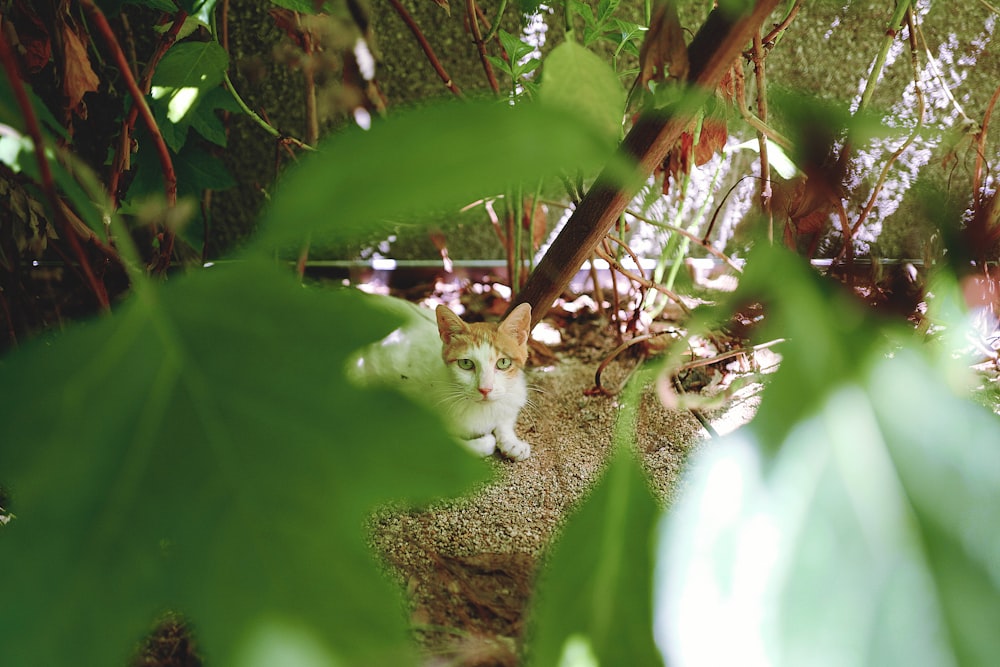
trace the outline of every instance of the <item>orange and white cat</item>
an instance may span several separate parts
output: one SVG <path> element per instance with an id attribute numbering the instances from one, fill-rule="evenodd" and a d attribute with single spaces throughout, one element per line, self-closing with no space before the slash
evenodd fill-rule
<path id="1" fill-rule="evenodd" d="M 379 342 L 365 350 L 356 364 L 362 378 L 373 379 L 398 388 L 440 412 L 444 416 L 452 431 L 473 452 L 487 457 L 497 450 L 511 459 L 522 460 L 530 456 L 530 446 L 516 435 L 514 428 L 520 411 L 527 401 L 528 393 L 524 370 L 528 355 L 527 342 L 531 326 L 531 313 L 529 304 L 520 304 L 500 323 L 466 323 L 444 305 L 438 306 L 433 314 L 428 310 L 398 299 L 382 299 L 382 305 L 406 317 L 407 323 Z"/>

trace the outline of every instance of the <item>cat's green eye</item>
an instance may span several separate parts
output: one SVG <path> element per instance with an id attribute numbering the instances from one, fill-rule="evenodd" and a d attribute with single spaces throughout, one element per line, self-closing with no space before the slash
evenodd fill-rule
<path id="1" fill-rule="evenodd" d="M 474 360 L 463 358 L 457 360 L 457 364 L 460 369 L 467 370 L 473 370 L 475 366 Z"/>
<path id="2" fill-rule="evenodd" d="M 505 370 L 511 367 L 512 362 L 510 358 L 501 357 L 496 363 L 497 369 L 501 370 Z"/>

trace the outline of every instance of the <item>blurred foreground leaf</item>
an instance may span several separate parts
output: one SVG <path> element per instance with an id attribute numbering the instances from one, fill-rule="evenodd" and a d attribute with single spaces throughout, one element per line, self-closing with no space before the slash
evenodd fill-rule
<path id="1" fill-rule="evenodd" d="M 376 123 L 368 132 L 355 127 L 331 137 L 320 146 L 320 151 L 304 159 L 283 178 L 264 220 L 260 242 L 266 247 L 298 243 L 309 233 L 313 241 L 337 241 L 353 238 L 388 220 L 412 220 L 439 208 L 458 208 L 483 197 L 496 196 L 518 181 L 535 186 L 540 178 L 555 176 L 563 169 L 598 167 L 608 163 L 626 179 L 629 169 L 613 151 L 615 143 L 569 113 L 527 104 L 511 107 L 496 103 L 449 103 L 401 114 Z"/>
<path id="2" fill-rule="evenodd" d="M 997 417 L 952 391 L 954 373 L 912 350 L 863 311 L 785 253 L 768 251 L 756 257 L 772 274 L 751 276 L 747 284 L 767 299 L 768 333 L 790 333 L 780 371 L 767 389 L 757 418 L 746 428 L 698 453 L 680 500 L 664 523 L 658 555 L 657 639 L 671 666 L 722 664 L 793 666 L 990 665 L 1000 653 L 1000 426 Z"/>
<path id="3" fill-rule="evenodd" d="M 554 48 L 545 60 L 540 95 L 541 103 L 557 109 L 574 112 L 612 141 L 618 140 L 621 135 L 626 94 L 613 68 L 600 57 L 575 41 L 565 41 Z"/>
<path id="4" fill-rule="evenodd" d="M 311 656 L 321 664 L 409 664 L 400 596 L 377 572 L 363 538 L 364 518 L 373 505 L 388 500 L 422 501 L 459 492 L 485 475 L 483 466 L 450 441 L 438 420 L 395 395 L 355 388 L 344 381 L 344 364 L 350 352 L 390 331 L 396 324 L 389 316 L 372 311 L 358 293 L 308 291 L 267 264 L 212 268 L 156 288 L 144 284 L 116 313 L 20 351 L 2 363 L 7 394 L 0 404 L 0 467 L 17 519 L 1 530 L 0 553 L 5 614 L 0 627 L 0 661 L 5 665 L 123 665 L 134 643 L 165 608 L 180 611 L 190 620 L 208 661 L 216 665 L 258 664 L 262 655 Z"/>

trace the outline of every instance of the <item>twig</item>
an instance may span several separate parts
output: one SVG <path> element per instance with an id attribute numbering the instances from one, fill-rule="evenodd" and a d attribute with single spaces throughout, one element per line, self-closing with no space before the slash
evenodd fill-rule
<path id="1" fill-rule="evenodd" d="M 444 69 L 437 56 L 416 22 L 399 0 L 390 0 L 390 2 L 416 39 L 427 57 L 430 63 L 447 88 L 456 96 L 461 98 L 463 95 L 458 87 Z"/>
<path id="2" fill-rule="evenodd" d="M 177 179 L 168 149 L 153 115 L 133 75 L 124 53 L 121 49 L 107 20 L 103 13 L 92 0 L 81 0 L 81 5 L 99 32 L 124 81 L 150 135 L 163 172 L 164 188 L 167 206 L 171 208 L 176 207 L 177 191 Z M 173 251 L 174 235 L 171 230 L 165 229 L 162 234 L 161 246 L 157 257 L 151 263 L 149 269 L 154 272 L 164 272 L 169 265 Z"/>
<path id="3" fill-rule="evenodd" d="M 124 122 L 118 148 L 116 152 L 108 179 L 108 188 L 114 208 L 117 208 L 117 202 L 118 182 L 123 172 L 130 169 L 129 165 L 132 133 L 139 111 L 138 105 L 132 105 Z M 158 42 L 157 47 L 151 55 L 144 71 L 139 87 L 145 96 L 151 88 L 151 80 L 156 67 L 169 49 L 174 43 L 187 17 L 187 13 L 182 10 L 175 15 L 171 26 Z"/>
<path id="4" fill-rule="evenodd" d="M 908 10 L 906 16 L 908 24 L 911 58 L 911 63 L 914 73 L 914 88 L 918 103 L 918 110 L 917 121 L 913 130 L 904 142 L 889 157 L 883 167 L 873 190 L 864 208 L 860 213 L 852 228 L 852 236 L 856 234 L 869 215 L 874 206 L 877 197 L 884 185 L 891 167 L 906 149 L 914 141 L 923 125 L 923 121 L 925 110 L 925 100 L 919 82 L 919 69 L 916 40 L 912 12 Z"/>
<path id="5" fill-rule="evenodd" d="M 145 95 L 134 78 L 124 53 L 121 49 L 107 20 L 103 13 L 93 0 L 81 0 L 81 4 L 100 34 L 124 81 L 143 121 L 149 131 L 158 155 L 163 173 L 165 193 L 168 205 L 172 207 L 176 204 L 177 186 L 176 176 L 168 150 L 154 117 L 145 100 Z"/>
<path id="6" fill-rule="evenodd" d="M 767 137 L 759 129 L 757 134 L 759 154 L 761 183 L 760 188 L 760 200 L 761 208 L 768 221 L 768 240 L 772 245 L 774 241 L 774 222 L 771 201 L 772 195 L 770 169 L 768 155 Z M 755 73 L 758 117 L 765 126 L 768 121 L 768 115 L 767 94 L 764 59 L 765 55 L 760 31 L 756 31 L 753 38 L 753 62 Z"/>
<path id="7" fill-rule="evenodd" d="M 780 23 L 775 25 L 772 29 L 762 40 L 763 44 L 769 48 L 774 45 L 780 34 L 784 32 L 798 13 L 802 4 L 802 0 L 796 0 L 794 5 L 790 8 L 785 18 Z"/>
<path id="8" fill-rule="evenodd" d="M 556 298 L 562 293 L 586 258 L 591 254 L 632 200 L 641 183 L 663 163 L 663 159 L 690 123 L 698 109 L 716 87 L 749 40 L 778 4 L 780 0 L 758 0 L 738 17 L 714 8 L 688 47 L 689 69 L 687 80 L 691 94 L 685 96 L 681 106 L 651 114 L 642 114 L 631 127 L 620 146 L 619 154 L 635 163 L 635 180 L 623 185 L 610 168 L 601 174 L 569 219 L 510 306 L 528 302 L 532 307 L 532 323 L 542 320 Z"/>
<path id="9" fill-rule="evenodd" d="M 627 208 L 625 213 L 634 218 L 683 236 L 693 241 L 701 246 L 708 252 L 724 262 L 738 273 L 742 273 L 742 268 L 732 260 L 729 256 L 713 247 L 706 239 L 701 237 L 678 226 L 662 222 L 658 222 L 637 213 Z"/>
<path id="10" fill-rule="evenodd" d="M 297 29 L 302 36 L 302 49 L 306 57 L 306 65 L 303 69 L 306 119 L 306 143 L 314 145 L 319 141 L 319 128 L 313 58 L 314 52 L 312 34 L 311 29 L 303 29 L 300 11 L 293 12 Z"/>
<path id="11" fill-rule="evenodd" d="M 886 29 L 886 33 L 879 51 L 869 73 L 865 88 L 862 94 L 858 109 L 861 110 L 867 108 L 883 70 L 891 45 L 902 26 L 905 15 L 911 4 L 911 0 L 897 0 L 895 10 Z"/>
<path id="12" fill-rule="evenodd" d="M 500 0 L 499 6 L 494 20 L 492 26 L 489 30 L 488 34 L 483 38 L 483 42 L 490 42 L 496 35 L 500 26 L 503 14 L 504 14 L 508 0 Z"/>
<path id="13" fill-rule="evenodd" d="M 681 365 L 673 370 L 674 375 L 701 367 L 712 365 L 740 355 L 749 355 L 785 342 L 788 339 L 782 338 L 778 338 L 746 348 L 740 348 L 726 351 L 712 357 L 694 360 Z"/>
<path id="14" fill-rule="evenodd" d="M 595 249 L 595 254 L 609 263 L 616 270 L 631 280 L 647 288 L 655 290 L 666 296 L 677 304 L 686 315 L 690 315 L 690 310 L 678 294 L 656 283 L 625 269 L 618 261 L 598 246 Z"/>
<path id="15" fill-rule="evenodd" d="M 612 390 L 603 386 L 602 381 L 602 376 L 607 366 L 623 352 L 634 345 L 648 341 L 669 333 L 668 331 L 661 331 L 636 336 L 620 344 L 606 357 L 601 362 L 595 372 L 595 383 L 594 392 L 607 396 L 613 396 L 618 394 L 624 387 L 635 372 L 641 363 L 635 366 L 627 375 L 625 379 L 616 389 Z"/>
<path id="16" fill-rule="evenodd" d="M 491 64 L 487 56 L 485 45 L 478 22 L 478 8 L 475 0 L 466 0 L 467 15 L 471 31 L 488 81 L 491 88 L 495 94 L 499 94 L 500 90 L 496 77 Z"/>
<path id="17" fill-rule="evenodd" d="M 0 59 L 28 131 L 34 146 L 34 152 L 39 171 L 43 190 L 51 208 L 54 222 L 62 235 L 70 245 L 87 282 L 101 309 L 105 311 L 111 310 L 106 287 L 95 275 L 78 236 L 73 230 L 60 205 L 60 199 L 46 155 L 45 145 L 38 120 L 19 75 L 16 59 L 4 33 L 0 32 Z"/>

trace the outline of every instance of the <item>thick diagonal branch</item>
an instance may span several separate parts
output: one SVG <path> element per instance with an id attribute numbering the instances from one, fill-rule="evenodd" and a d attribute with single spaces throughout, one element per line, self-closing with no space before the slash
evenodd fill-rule
<path id="1" fill-rule="evenodd" d="M 528 280 L 511 307 L 528 302 L 532 308 L 532 325 L 541 320 L 557 297 L 561 294 L 584 261 L 589 257 L 636 194 L 637 184 L 621 186 L 606 174 L 602 174 L 581 202 Z M 706 100 L 745 46 L 781 0 L 758 0 L 753 9 L 742 16 L 728 17 L 718 9 L 713 11 L 688 47 L 689 67 L 688 82 L 696 95 Z M 700 107 L 689 96 L 682 108 L 641 116 L 623 141 L 620 151 L 637 164 L 640 175 L 648 177 L 663 160 Z"/>

